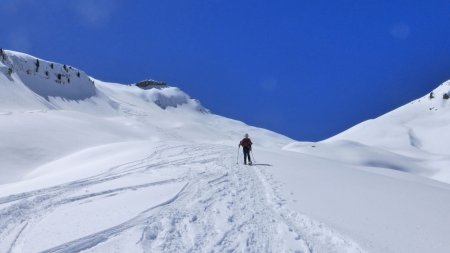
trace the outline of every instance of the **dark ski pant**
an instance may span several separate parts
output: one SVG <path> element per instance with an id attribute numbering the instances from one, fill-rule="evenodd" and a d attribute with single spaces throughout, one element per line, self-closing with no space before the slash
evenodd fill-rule
<path id="1" fill-rule="evenodd" d="M 247 157 L 250 165 L 251 164 L 252 164 L 250 156 L 250 148 L 246 147 L 243 147 L 244 159 L 244 164 L 247 164 Z"/>

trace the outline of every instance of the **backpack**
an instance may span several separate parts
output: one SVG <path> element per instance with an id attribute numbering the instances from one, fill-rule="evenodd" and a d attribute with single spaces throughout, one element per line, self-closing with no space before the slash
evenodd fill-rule
<path id="1" fill-rule="evenodd" d="M 251 140 L 249 138 L 245 138 L 241 141 L 241 145 L 246 148 L 250 148 L 252 144 Z"/>

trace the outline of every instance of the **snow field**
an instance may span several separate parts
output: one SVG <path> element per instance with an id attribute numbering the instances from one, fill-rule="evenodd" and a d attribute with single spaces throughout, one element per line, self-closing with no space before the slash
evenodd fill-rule
<path id="1" fill-rule="evenodd" d="M 344 234 L 354 240 L 367 252 L 441 252 L 446 253 L 450 246 L 447 236 L 450 232 L 450 185 L 396 170 L 350 165 L 345 162 L 304 154 L 298 151 L 294 152 L 273 152 L 261 150 L 259 155 L 270 161 L 275 161 L 272 167 L 262 167 L 260 171 L 270 180 L 274 190 L 279 192 L 286 205 L 302 214 L 325 223 L 329 227 Z M 317 153 L 321 152 L 319 147 Z"/>
<path id="2" fill-rule="evenodd" d="M 355 244 L 322 224 L 311 220 L 283 206 L 258 171 L 258 166 L 248 167 L 234 164 L 233 149 L 227 146 L 178 144 L 174 146 L 158 145 L 152 154 L 142 159 L 98 171 L 104 171 L 96 175 L 38 190 L 0 198 L 1 203 L 12 203 L 0 210 L 0 238 L 3 243 L 1 250 L 7 252 L 103 252 L 119 252 L 130 240 L 134 242 L 132 247 L 134 252 L 363 252 Z M 42 181 L 46 177 L 54 181 L 50 173 L 40 175 Z"/>

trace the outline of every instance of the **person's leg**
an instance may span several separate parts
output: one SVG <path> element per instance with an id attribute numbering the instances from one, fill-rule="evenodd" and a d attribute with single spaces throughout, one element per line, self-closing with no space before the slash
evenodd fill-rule
<path id="1" fill-rule="evenodd" d="M 244 164 L 247 164 L 247 157 L 249 153 L 249 150 L 248 149 L 244 147 L 243 149 L 244 157 Z"/>

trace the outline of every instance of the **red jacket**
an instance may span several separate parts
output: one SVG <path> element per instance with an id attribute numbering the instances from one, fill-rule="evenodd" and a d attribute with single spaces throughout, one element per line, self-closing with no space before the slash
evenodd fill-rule
<path id="1" fill-rule="evenodd" d="M 251 142 L 250 138 L 245 138 L 241 140 L 240 145 L 246 148 L 251 148 L 252 144 L 252 140 Z"/>

